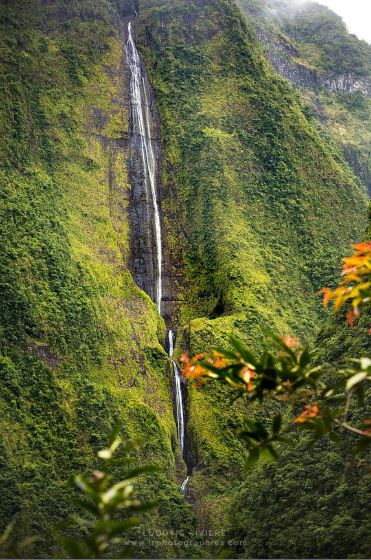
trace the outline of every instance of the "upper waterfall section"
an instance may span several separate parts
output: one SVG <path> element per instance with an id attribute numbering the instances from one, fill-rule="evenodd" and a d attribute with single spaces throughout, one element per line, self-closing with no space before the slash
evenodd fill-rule
<path id="1" fill-rule="evenodd" d="M 130 71 L 130 104 L 131 108 L 130 131 L 130 182 L 132 187 L 129 212 L 132 229 L 131 256 L 132 269 L 135 280 L 138 286 L 149 294 L 156 304 L 161 314 L 162 286 L 162 244 L 161 223 L 158 190 L 159 164 L 159 145 L 155 137 L 155 124 L 153 114 L 153 97 L 144 68 L 139 56 L 134 39 L 132 22 L 128 22 L 127 59 Z"/>

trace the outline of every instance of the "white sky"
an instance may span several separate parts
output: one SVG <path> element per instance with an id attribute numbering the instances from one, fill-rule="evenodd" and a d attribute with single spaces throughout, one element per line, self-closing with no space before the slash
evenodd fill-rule
<path id="1" fill-rule="evenodd" d="M 327 6 L 342 17 L 349 31 L 355 34 L 360 38 L 365 40 L 371 43 L 371 0 L 315 0 L 320 4 Z"/>

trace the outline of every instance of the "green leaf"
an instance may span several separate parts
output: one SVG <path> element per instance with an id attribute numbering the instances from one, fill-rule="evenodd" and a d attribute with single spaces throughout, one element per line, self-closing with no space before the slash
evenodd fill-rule
<path id="1" fill-rule="evenodd" d="M 309 352 L 308 349 L 304 349 L 299 359 L 299 364 L 301 368 L 303 368 L 307 366 L 311 361 L 311 357 Z"/>
<path id="2" fill-rule="evenodd" d="M 255 447 L 248 451 L 248 452 L 245 464 L 245 469 L 246 471 L 253 467 L 258 461 L 260 457 L 260 449 L 259 447 Z"/>
<path id="3" fill-rule="evenodd" d="M 347 391 L 349 391 L 356 385 L 360 383 L 365 380 L 368 376 L 366 372 L 361 372 L 354 375 L 347 380 L 346 387 Z"/>
<path id="4" fill-rule="evenodd" d="M 369 370 L 371 373 L 371 359 L 367 357 L 364 357 L 359 360 L 361 367 L 362 370 Z"/>
<path id="5" fill-rule="evenodd" d="M 106 532 L 113 536 L 119 535 L 123 533 L 128 531 L 128 530 L 138 526 L 142 521 L 138 518 L 129 518 L 122 520 L 105 520 L 101 521 L 96 524 L 96 531 L 101 532 Z"/>
<path id="6" fill-rule="evenodd" d="M 261 361 L 262 366 L 266 373 L 267 369 L 269 371 L 276 376 L 275 365 L 275 360 L 274 356 L 270 353 L 266 351 L 265 351 L 262 356 Z"/>
<path id="7" fill-rule="evenodd" d="M 255 367 L 257 364 L 257 360 L 255 356 L 237 339 L 233 336 L 231 336 L 230 339 L 231 343 L 237 351 L 241 356 L 245 362 L 250 364 Z"/>
<path id="8" fill-rule="evenodd" d="M 97 454 L 99 458 L 107 460 L 111 459 L 113 454 L 111 450 L 107 448 L 105 449 L 99 450 Z"/>
<path id="9" fill-rule="evenodd" d="M 217 347 L 215 347 L 214 350 L 219 353 L 223 355 L 223 356 L 232 360 L 237 360 L 238 358 L 238 357 L 235 352 L 227 350 L 223 348 Z"/>
<path id="10" fill-rule="evenodd" d="M 255 433 L 256 431 L 256 425 L 254 421 L 248 418 L 245 418 L 244 421 L 244 428 L 246 428 L 246 431 L 250 433 Z"/>
<path id="11" fill-rule="evenodd" d="M 123 424 L 122 420 L 121 420 L 117 422 L 112 431 L 109 439 L 108 448 L 111 448 L 112 444 L 119 438 L 119 435 L 122 429 Z"/>
<path id="12" fill-rule="evenodd" d="M 273 462 L 277 461 L 279 457 L 277 452 L 276 451 L 271 445 L 267 445 L 262 448 L 261 453 L 261 457 L 267 462 Z"/>

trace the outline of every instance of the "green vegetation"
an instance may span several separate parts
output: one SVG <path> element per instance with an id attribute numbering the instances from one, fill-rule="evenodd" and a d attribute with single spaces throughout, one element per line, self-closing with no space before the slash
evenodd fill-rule
<path id="1" fill-rule="evenodd" d="M 181 529 L 184 539 L 138 539 L 136 557 L 195 557 L 209 554 L 191 543 L 196 521 L 191 505 L 185 502 L 178 489 L 186 470 L 178 449 L 164 341 L 166 329 L 151 300 L 136 287 L 128 270 L 130 236 L 126 213 L 130 192 L 127 169 L 128 112 L 123 55 L 122 18 L 138 8 L 137 41 L 153 85 L 160 116 L 163 151 L 161 198 L 168 270 L 179 297 L 177 350 L 202 351 L 225 344 L 232 332 L 258 352 L 262 351 L 261 328 L 297 335 L 306 343 L 313 342 L 326 315 L 315 293 L 324 285 L 333 285 L 339 259 L 364 232 L 365 192 L 335 147 L 327 141 L 290 87 L 269 68 L 252 29 L 231 0 L 141 0 L 137 2 L 122 0 L 13 0 L 0 6 L 0 129 L 0 213 L 0 407 L 0 449 L 1 535 L 13 519 L 13 541 L 39 534 L 18 553 L 33 557 L 58 557 L 64 553 L 51 528 L 80 510 L 70 502 L 69 476 L 99 468 L 97 454 L 116 419 L 123 418 L 122 436 L 137 442 L 134 462 L 159 464 L 159 471 L 148 476 L 141 486 L 141 499 L 159 503 L 145 519 L 145 528 L 169 535 Z M 236 552 L 251 556 L 343 554 L 364 555 L 360 518 L 365 500 L 363 465 L 350 459 L 346 446 L 343 457 L 330 446 L 317 454 L 310 467 L 311 488 L 322 501 L 319 515 L 314 498 L 301 490 L 302 451 L 287 452 L 276 465 L 263 465 L 243 480 L 243 446 L 234 433 L 244 414 L 242 403 L 228 404 L 234 393 L 228 386 L 207 386 L 189 391 L 189 459 L 198 467 L 189 486 L 200 528 L 230 527 L 231 538 L 248 535 L 249 547 Z M 267 544 L 267 495 L 277 520 Z M 328 327 L 329 347 L 336 351 L 340 336 Z M 324 535 L 329 512 L 334 516 L 332 529 Z M 285 480 L 285 508 L 280 496 L 280 480 Z M 253 404 L 251 414 L 270 416 Z M 114 478 L 122 480 L 123 472 L 115 465 Z M 351 114 L 365 111 L 361 101 Z M 316 541 L 308 538 L 317 527 Z M 355 101 L 343 98 L 343 107 Z M 281 527 L 290 527 L 290 539 Z M 323 487 L 317 482 L 325 471 Z"/>
<path id="2" fill-rule="evenodd" d="M 60 540 L 72 558 L 100 558 L 108 553 L 113 546 L 117 557 L 127 557 L 133 554 L 132 548 L 128 543 L 130 529 L 136 528 L 143 521 L 138 515 L 147 510 L 153 508 L 154 504 L 142 503 L 135 492 L 133 484 L 138 476 L 151 470 L 149 466 L 138 467 L 131 464 L 130 457 L 131 445 L 126 445 L 120 456 L 117 451 L 122 443 L 120 435 L 120 426 L 118 425 L 111 437 L 108 447 L 99 451 L 97 455 L 99 459 L 106 461 L 105 470 L 94 471 L 90 477 L 78 475 L 73 478 L 73 482 L 82 495 L 74 500 L 77 506 L 85 512 L 85 518 L 70 519 L 70 523 L 62 524 L 66 528 L 70 524 L 76 524 L 79 529 L 85 533 L 81 540 L 63 536 Z M 114 464 L 118 464 L 125 474 L 124 479 L 114 483 L 111 471 Z"/>
<path id="3" fill-rule="evenodd" d="M 295 94 L 270 68 L 263 58 L 252 30 L 231 2 L 183 2 L 179 0 L 171 4 L 142 2 L 139 22 L 139 42 L 155 91 L 161 118 L 161 132 L 164 149 L 163 176 L 163 210 L 165 214 L 167 241 L 175 269 L 182 270 L 177 286 L 183 302 L 178 321 L 185 326 L 177 347 L 193 353 L 208 351 L 211 347 L 224 345 L 232 333 L 255 350 L 261 351 L 261 328 L 269 328 L 281 334 L 291 333 L 306 342 L 312 342 L 324 315 L 316 292 L 335 278 L 336 264 L 348 249 L 351 241 L 362 237 L 365 225 L 366 196 L 335 148 L 327 142 L 312 119 L 304 114 Z M 225 400 L 233 397 L 228 387 L 205 385 L 200 390 L 190 387 L 188 431 L 194 442 L 189 454 L 198 466 L 189 484 L 196 497 L 195 509 L 201 524 L 215 529 L 229 522 L 226 513 L 235 486 L 243 475 L 242 445 L 234 435 L 243 415 L 242 404 L 228 405 Z M 302 555 L 312 556 L 315 550 L 303 547 Z M 300 515 L 292 499 L 293 515 Z M 309 518 L 313 511 L 309 509 L 303 515 Z M 324 465 L 317 464 L 319 477 Z M 334 481 L 337 476 L 335 468 L 331 473 Z M 345 492 L 351 492 L 350 482 Z"/>
<path id="4" fill-rule="evenodd" d="M 285 31 L 297 41 L 299 48 L 302 47 L 304 52 L 310 52 L 317 49 L 319 66 L 324 70 L 330 70 L 338 74 L 349 73 L 358 76 L 369 76 L 371 69 L 371 47 L 364 41 L 359 40 L 356 36 L 348 33 L 345 24 L 341 18 L 328 8 L 314 3 L 309 3 L 304 9 L 297 12 L 293 18 L 288 19 L 285 25 Z"/>
<path id="5" fill-rule="evenodd" d="M 269 57 L 273 56 L 281 60 L 280 64 L 286 66 L 286 70 L 278 70 L 300 87 L 299 92 L 307 113 L 316 119 L 327 136 L 343 154 L 357 176 L 371 193 L 370 149 L 371 137 L 370 121 L 371 101 L 368 94 L 371 63 L 371 46 L 348 33 L 340 17 L 327 8 L 315 3 L 308 3 L 299 8 L 287 0 L 238 0 L 238 4 L 258 33 L 264 37 L 264 47 Z"/>
<path id="6" fill-rule="evenodd" d="M 0 297 L 1 457 L 0 480 L 1 496 L 0 533 L 14 519 L 13 540 L 36 534 L 41 536 L 21 553 L 31 557 L 59 555 L 59 548 L 49 531 L 72 511 L 67 483 L 69 476 L 93 468 L 96 454 L 117 418 L 123 418 L 123 434 L 138 441 L 138 461 L 158 461 L 162 472 L 147 478 L 143 492 L 144 499 L 160 498 L 162 504 L 153 512 L 148 527 L 169 529 L 182 517 L 185 534 L 194 523 L 190 508 L 182 499 L 175 476 L 175 456 L 181 468 L 176 442 L 176 433 L 167 374 L 167 357 L 160 343 L 164 338 L 164 328 L 150 299 L 136 288 L 127 268 L 129 241 L 125 212 L 128 188 L 125 151 L 117 149 L 116 139 L 121 139 L 128 127 L 127 107 L 121 103 L 123 46 L 118 33 L 114 3 L 99 1 L 47 3 L 38 0 L 18 1 L 1 5 L 1 144 Z M 183 555 L 182 549 L 168 545 L 157 550 L 154 544 L 149 550 L 159 556 Z M 149 546 L 145 541 L 138 554 L 148 556 Z"/>
<path id="7" fill-rule="evenodd" d="M 340 317 L 348 332 L 340 332 L 339 324 L 332 320 L 327 321 L 327 333 L 322 332 L 317 340 L 317 356 L 289 335 L 281 338 L 269 335 L 276 351 L 264 351 L 260 357 L 232 336 L 229 348 L 216 348 L 210 355 L 198 354 L 192 358 L 182 357 L 185 377 L 200 384 L 211 379 L 231 387 L 246 402 L 248 414 L 257 413 L 255 419 L 245 417 L 237 432 L 245 447 L 245 468 L 248 479 L 234 488 L 228 519 L 230 529 L 226 535 L 225 544 L 234 556 L 263 558 L 342 557 L 351 542 L 352 557 L 366 555 L 371 543 L 367 530 L 367 499 L 369 495 L 367 456 L 355 462 L 354 456 L 367 451 L 371 443 L 370 418 L 364 417 L 365 402 L 371 380 L 371 361 L 367 354 L 367 328 L 371 306 L 371 242 L 355 244 L 356 253 L 344 259 L 343 278 L 336 290 L 324 288 L 324 305 L 333 299 L 335 312 L 347 308 L 346 318 Z M 337 511 L 330 526 L 322 516 L 329 506 Z M 319 463 L 325 467 L 318 482 L 314 465 Z M 310 432 L 310 439 L 297 436 L 298 427 Z M 299 448 L 299 452 L 284 453 L 288 445 Z M 301 539 L 298 543 L 296 530 L 300 524 Z M 252 408 L 251 403 L 260 402 L 259 410 Z M 343 335 L 331 340 L 328 333 Z M 356 502 L 347 493 L 350 485 Z M 333 470 L 341 479 L 341 483 L 333 478 Z M 309 472 L 312 479 L 300 479 Z M 266 463 L 276 462 L 274 470 Z M 348 361 L 344 370 L 338 368 L 344 365 L 344 359 Z M 269 398 L 271 406 L 262 406 Z M 354 406 L 355 396 L 359 405 Z M 355 325 L 362 313 L 361 321 Z"/>
<path id="8" fill-rule="evenodd" d="M 274 352 L 265 350 L 258 356 L 234 337 L 230 339 L 231 349 L 217 348 L 209 355 L 199 354 L 190 359 L 185 355 L 181 358 L 184 363 L 183 372 L 189 380 L 197 379 L 198 384 L 213 379 L 230 386 L 237 392 L 237 396 L 244 398 L 250 403 L 262 403 L 268 399 L 297 404 L 310 398 L 317 402 L 306 405 L 300 415 L 293 419 L 293 423 L 312 432 L 311 446 L 326 435 L 336 443 L 340 441 L 339 431 L 347 431 L 359 437 L 352 453 L 357 454 L 371 444 L 370 418 L 366 418 L 358 428 L 349 422 L 356 395 L 360 404 L 364 404 L 367 386 L 371 383 L 371 359 L 362 353 L 358 359 L 353 358 L 346 370 L 340 370 L 328 378 L 324 363 L 315 361 L 315 354 L 290 335 L 279 337 L 272 333 L 268 333 L 274 348 Z M 357 252 L 343 260 L 342 280 L 335 290 L 323 288 L 324 306 L 334 299 L 334 310 L 339 311 L 345 307 L 348 324 L 352 329 L 362 313 L 371 311 L 371 241 L 353 245 Z M 278 460 L 277 444 L 294 445 L 294 441 L 286 436 L 293 430 L 291 425 L 284 427 L 282 413 L 277 413 L 271 420 L 269 426 L 249 418 L 244 418 L 244 424 L 239 431 L 240 438 L 244 440 L 247 450 L 246 466 L 250 467 L 264 457 L 274 460 Z"/>
<path id="9" fill-rule="evenodd" d="M 251 471 L 244 481 L 234 488 L 230 502 L 229 525 L 225 541 L 236 542 L 246 542 L 247 546 L 231 546 L 233 556 L 265 558 L 270 557 L 293 558 L 310 556 L 316 558 L 338 558 L 346 554 L 354 558 L 367 556 L 371 544 L 366 521 L 370 496 L 369 473 L 369 455 L 354 457 L 351 450 L 358 438 L 350 434 L 336 443 L 323 438 L 308 450 L 308 435 L 298 433 L 296 448 L 281 447 L 277 463 L 262 462 Z M 318 363 L 324 364 L 329 381 L 337 376 L 340 369 L 349 367 L 349 359 L 367 353 L 369 346 L 366 333 L 368 317 L 364 316 L 352 330 L 341 315 L 328 318 L 316 341 Z M 352 411 L 351 422 L 360 423 L 364 410 Z M 292 413 L 297 414 L 302 410 L 294 404 L 289 416 L 285 415 L 284 422 L 288 421 Z M 268 416 L 260 414 L 259 419 L 267 421 Z"/>

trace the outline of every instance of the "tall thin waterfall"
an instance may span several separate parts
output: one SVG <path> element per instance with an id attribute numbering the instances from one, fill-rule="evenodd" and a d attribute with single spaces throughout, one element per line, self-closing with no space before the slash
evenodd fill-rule
<path id="1" fill-rule="evenodd" d="M 137 277 L 138 285 L 146 290 L 155 300 L 159 312 L 161 315 L 162 287 L 162 245 L 160 211 L 157 196 L 156 171 L 156 160 L 152 137 L 152 119 L 147 92 L 148 86 L 145 75 L 133 37 L 132 22 L 128 26 L 127 57 L 130 70 L 130 95 L 132 114 L 132 132 L 135 148 L 135 154 L 138 153 L 140 172 L 139 187 L 139 206 L 145 202 L 145 211 L 138 215 L 142 218 L 142 223 L 138 225 L 139 240 L 142 240 L 142 236 L 146 237 L 148 248 L 143 244 L 139 244 L 137 250 L 140 263 L 140 272 Z M 180 372 L 174 360 L 172 360 L 175 384 L 176 419 L 179 444 L 183 455 L 185 443 L 185 404 L 183 398 Z M 175 336 L 173 330 L 168 330 L 169 357 L 173 359 Z M 181 491 L 185 496 L 190 477 L 188 474 L 181 486 Z M 140 280 L 140 275 L 145 276 L 147 281 Z M 145 228 L 139 229 L 144 222 Z M 155 244 L 155 256 L 153 249 Z"/>
<path id="2" fill-rule="evenodd" d="M 138 52 L 135 45 L 131 21 L 128 26 L 127 57 L 130 70 L 130 93 L 132 112 L 132 122 L 133 132 L 138 135 L 140 143 L 141 159 L 143 164 L 146 198 L 150 198 L 152 205 L 154 221 L 154 228 L 156 248 L 155 295 L 155 302 L 161 314 L 162 285 L 162 246 L 160 214 L 157 195 L 156 172 L 156 160 L 151 136 L 152 128 L 152 124 L 147 95 L 147 89 Z"/>
<path id="3" fill-rule="evenodd" d="M 174 374 L 175 384 L 176 410 L 177 424 L 178 436 L 179 444 L 183 454 L 184 449 L 185 433 L 184 410 L 183 396 L 182 394 L 180 373 L 176 364 L 175 361 L 172 361 Z M 169 355 L 171 359 L 173 357 L 174 347 L 174 334 L 172 330 L 169 330 L 168 334 L 169 348 Z"/>

